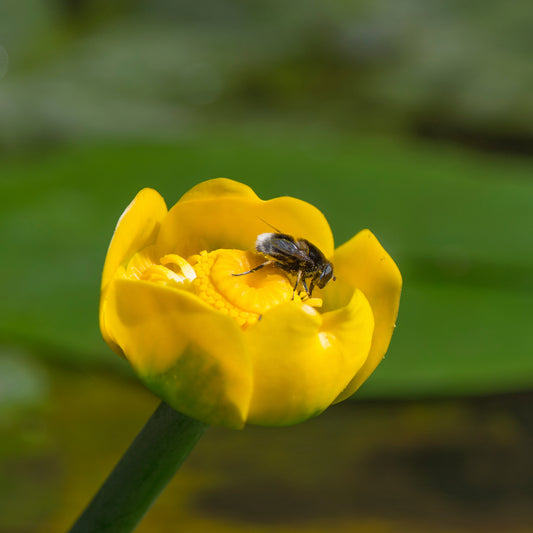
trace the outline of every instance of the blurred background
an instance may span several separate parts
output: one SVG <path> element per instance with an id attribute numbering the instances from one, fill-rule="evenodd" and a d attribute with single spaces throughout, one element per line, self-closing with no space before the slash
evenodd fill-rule
<path id="1" fill-rule="evenodd" d="M 99 0 L 1 0 L 0 17 L 0 533 L 63 532 L 74 521 L 158 403 L 101 340 L 97 320 L 100 272 L 117 218 L 139 189 L 148 185 L 160 191 L 170 206 L 195 183 L 222 175 L 248 183 L 263 199 L 290 194 L 313 203 L 328 217 L 338 245 L 368 226 L 396 261 L 405 277 L 397 329 L 386 359 L 355 397 L 317 418 L 291 428 L 247 428 L 240 433 L 211 427 L 137 531 L 426 533 L 533 532 L 533 359 L 532 354 L 533 230 L 533 8 L 526 2 L 423 0 L 292 0 L 206 0 L 202 2 Z"/>

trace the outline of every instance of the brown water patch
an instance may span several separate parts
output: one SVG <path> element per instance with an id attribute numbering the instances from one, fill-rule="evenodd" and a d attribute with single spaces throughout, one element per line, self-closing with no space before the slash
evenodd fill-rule
<path id="1" fill-rule="evenodd" d="M 193 500 L 198 513 L 256 525 L 297 524 L 365 519 L 384 519 L 393 523 L 414 523 L 424 527 L 453 528 L 468 527 L 468 531 L 517 531 L 525 525 L 533 527 L 533 474 L 530 404 L 532 395 L 513 395 L 485 399 L 435 402 L 369 403 L 345 403 L 296 429 L 272 430 L 248 427 L 245 432 L 246 444 L 218 448 L 216 462 L 205 466 L 219 473 L 217 484 L 200 491 Z M 234 436 L 217 430 L 216 440 L 234 441 Z"/>

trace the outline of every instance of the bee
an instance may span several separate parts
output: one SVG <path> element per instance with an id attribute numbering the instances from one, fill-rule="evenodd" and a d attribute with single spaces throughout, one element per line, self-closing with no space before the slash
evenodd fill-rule
<path id="1" fill-rule="evenodd" d="M 255 272 L 269 265 L 273 265 L 290 274 L 296 274 L 296 281 L 294 285 L 292 299 L 301 283 L 308 297 L 311 297 L 314 287 L 324 288 L 331 279 L 336 279 L 333 273 L 333 266 L 326 258 L 319 248 L 305 239 L 297 238 L 277 231 L 273 233 L 263 233 L 257 236 L 255 246 L 256 251 L 264 256 L 266 260 L 259 265 L 245 272 L 232 275 L 241 276 Z M 310 280 L 309 288 L 306 280 Z"/>

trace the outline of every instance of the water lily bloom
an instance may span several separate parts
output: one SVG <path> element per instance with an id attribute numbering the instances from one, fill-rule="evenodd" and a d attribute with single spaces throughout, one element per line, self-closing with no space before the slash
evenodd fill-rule
<path id="1" fill-rule="evenodd" d="M 169 211 L 161 195 L 153 189 L 142 189 L 119 219 L 106 258 L 101 285 L 100 326 L 104 338 L 112 349 L 127 360 L 147 387 L 176 410 L 206 423 L 239 429 L 246 423 L 265 425 L 291 425 L 319 414 L 330 405 L 351 396 L 381 362 L 390 342 L 398 309 L 402 282 L 397 266 L 370 231 L 364 230 L 334 251 L 332 232 L 323 214 L 311 204 L 288 196 L 263 201 L 247 185 L 221 178 L 200 183 L 185 194 Z M 311 298 L 303 291 L 293 292 L 295 277 L 273 264 L 247 275 L 237 276 L 264 262 L 265 258 L 254 250 L 257 235 L 273 231 L 269 225 L 315 244 L 332 264 L 336 278 L 322 288 L 314 288 Z"/>

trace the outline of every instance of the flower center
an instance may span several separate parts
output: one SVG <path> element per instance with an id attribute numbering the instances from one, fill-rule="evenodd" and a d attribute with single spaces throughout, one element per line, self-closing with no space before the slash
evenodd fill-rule
<path id="1" fill-rule="evenodd" d="M 190 262 L 194 269 L 197 277 L 192 281 L 192 290 L 202 299 L 220 311 L 231 316 L 243 327 L 253 324 L 259 319 L 260 315 L 272 307 L 292 298 L 292 286 L 287 277 L 277 269 L 273 267 L 266 267 L 256 272 L 239 276 L 234 275 L 244 273 L 257 265 L 257 256 L 251 253 L 238 250 L 231 250 L 221 249 L 210 252 L 203 252 L 190 258 Z"/>
<path id="2" fill-rule="evenodd" d="M 293 297 L 293 285 L 285 273 L 275 266 L 267 266 L 255 272 L 243 274 L 258 265 L 261 259 L 254 253 L 231 249 L 220 249 L 209 252 L 205 251 L 191 257 L 187 260 L 176 254 L 169 254 L 157 259 L 154 246 L 150 246 L 136 254 L 129 262 L 123 274 L 127 277 L 162 284 L 178 289 L 191 291 L 215 309 L 234 318 L 241 327 L 245 328 L 259 320 L 261 315 L 269 309 L 284 302 L 290 301 Z M 312 307 L 320 307 L 322 303 L 321 298 L 307 298 L 305 293 L 296 293 L 293 299 L 304 303 Z"/>

